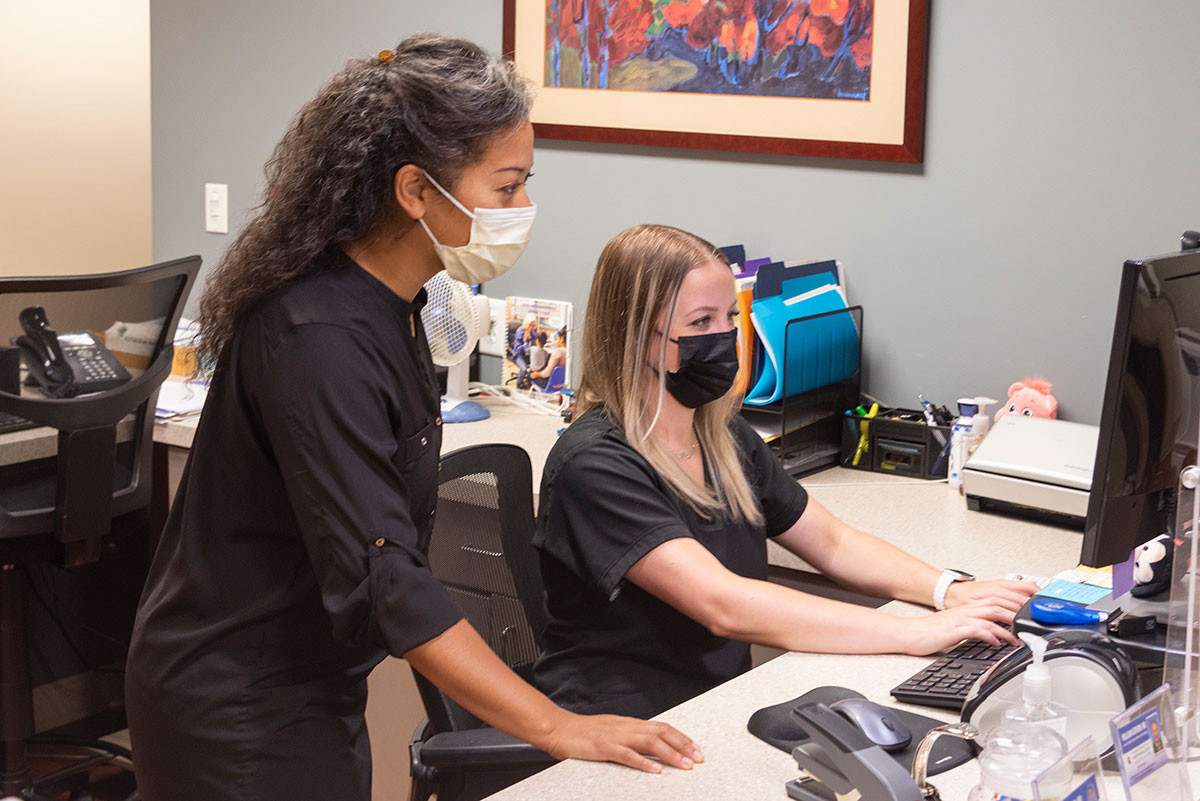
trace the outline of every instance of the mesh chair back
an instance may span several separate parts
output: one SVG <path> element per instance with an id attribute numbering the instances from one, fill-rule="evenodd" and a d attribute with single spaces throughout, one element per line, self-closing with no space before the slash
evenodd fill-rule
<path id="1" fill-rule="evenodd" d="M 534 529 L 531 464 L 527 452 L 514 445 L 491 444 L 464 448 L 443 456 L 439 466 L 438 504 L 429 551 L 431 572 L 447 589 L 462 613 L 497 655 L 517 673 L 528 680 L 533 661 L 540 652 L 545 618 L 542 585 L 532 541 Z M 418 684 L 433 733 L 479 727 L 484 724 L 417 674 Z"/>
<path id="2" fill-rule="evenodd" d="M 150 470 L 154 409 L 151 402 L 172 367 L 175 330 L 200 266 L 200 257 L 195 256 L 137 269 L 98 275 L 0 278 L 0 309 L 9 309 L 14 302 L 51 305 L 59 296 L 85 296 L 92 292 L 109 299 L 127 294 L 154 298 L 145 310 L 157 319 L 157 338 L 142 372 L 119 386 L 67 399 L 24 396 L 0 391 L 0 411 L 59 429 L 57 455 L 0 467 L 0 540 L 53 533 L 64 548 L 68 565 L 91 561 L 99 556 L 99 538 L 108 533 L 111 519 L 148 506 L 151 493 Z"/>

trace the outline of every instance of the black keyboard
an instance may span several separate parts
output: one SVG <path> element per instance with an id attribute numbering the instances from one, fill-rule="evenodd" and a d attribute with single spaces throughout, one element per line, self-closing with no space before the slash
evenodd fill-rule
<path id="1" fill-rule="evenodd" d="M 0 412 L 0 434 L 8 433 L 37 427 L 39 424 L 12 414 L 4 412 Z"/>
<path id="2" fill-rule="evenodd" d="M 898 701 L 911 704 L 960 710 L 971 687 L 983 673 L 1002 658 L 1020 647 L 1006 643 L 996 646 L 977 641 L 962 643 L 890 691 Z"/>

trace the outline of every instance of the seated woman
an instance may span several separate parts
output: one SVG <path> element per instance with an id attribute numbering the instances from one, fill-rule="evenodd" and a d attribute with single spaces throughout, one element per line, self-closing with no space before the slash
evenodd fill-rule
<path id="1" fill-rule="evenodd" d="M 759 437 L 736 413 L 740 399 L 731 391 L 737 371 L 735 284 L 727 261 L 711 244 L 676 228 L 642 225 L 621 233 L 605 247 L 594 275 L 583 334 L 581 384 L 577 400 L 581 414 L 554 446 L 545 465 L 536 537 L 549 614 L 545 650 L 534 667 L 537 686 L 571 710 L 651 717 L 750 669 L 750 642 L 796 651 L 931 654 L 966 638 L 1016 642 L 1001 626 L 1037 588 L 1029 582 L 960 580 L 838 520 L 791 479 Z M 909 619 L 768 583 L 766 538 L 772 539 L 845 587 L 864 594 L 932 605 L 945 611 Z"/>

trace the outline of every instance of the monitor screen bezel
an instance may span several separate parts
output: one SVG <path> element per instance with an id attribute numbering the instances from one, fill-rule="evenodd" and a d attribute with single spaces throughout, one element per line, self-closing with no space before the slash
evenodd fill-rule
<path id="1" fill-rule="evenodd" d="M 1137 533 L 1121 542 L 1105 530 L 1105 499 L 1104 495 L 1115 438 L 1113 434 L 1118 418 L 1129 347 L 1129 331 L 1139 278 L 1145 269 L 1152 268 L 1160 279 L 1168 281 L 1200 273 L 1200 250 L 1193 249 L 1136 260 L 1129 260 L 1124 263 L 1120 285 L 1100 422 L 1100 431 L 1093 471 L 1092 483 L 1079 562 L 1094 568 L 1125 561 L 1140 543 Z"/>

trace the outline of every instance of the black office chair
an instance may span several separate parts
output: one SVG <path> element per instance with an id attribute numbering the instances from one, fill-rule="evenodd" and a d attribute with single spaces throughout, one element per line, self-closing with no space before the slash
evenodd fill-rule
<path id="1" fill-rule="evenodd" d="M 49 306 L 64 309 L 133 297 L 162 324 L 146 370 L 104 391 L 70 397 L 79 387 L 55 397 L 26 396 L 0 391 L 0 410 L 58 430 L 57 453 L 0 468 L 0 724 L 3 760 L 0 769 L 0 797 L 14 796 L 35 800 L 67 793 L 73 801 L 89 801 L 88 770 L 118 757 L 131 762 L 131 752 L 114 744 L 73 738 L 35 738 L 30 653 L 27 640 L 26 586 L 53 616 L 57 614 L 34 579 L 48 564 L 87 571 L 104 563 L 97 561 L 115 536 L 133 531 L 147 552 L 152 534 L 145 529 L 151 495 L 151 452 L 155 400 L 159 386 L 171 371 L 175 329 L 201 263 L 198 256 L 144 268 L 100 275 L 0 279 L 0 308 Z M 78 747 L 83 755 L 78 761 L 47 776 L 33 776 L 28 745 L 39 742 Z M 135 602 L 141 585 L 123 590 Z M 132 626 L 132 615 L 116 627 L 127 632 Z M 86 392 L 88 376 L 74 376 Z M 74 353 L 87 361 L 94 352 Z M 84 318 L 96 311 L 75 311 Z"/>
<path id="2" fill-rule="evenodd" d="M 440 462 L 438 503 L 429 556 L 432 573 L 445 585 L 466 618 L 506 664 L 528 681 L 532 662 L 541 650 L 544 621 L 543 591 L 532 539 L 534 527 L 531 465 L 526 451 L 514 445 L 494 444 L 464 448 L 445 455 Z M 418 725 L 410 745 L 411 778 L 410 801 L 425 801 L 435 792 L 439 801 L 470 801 L 492 794 L 555 763 L 553 757 L 498 730 L 488 727 L 414 670 L 427 717 Z"/>

